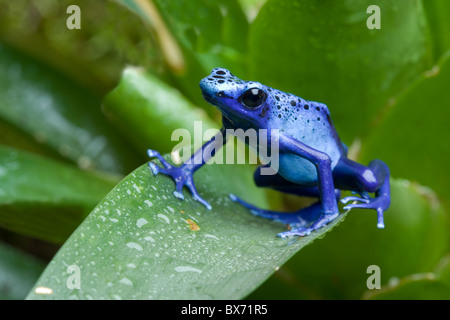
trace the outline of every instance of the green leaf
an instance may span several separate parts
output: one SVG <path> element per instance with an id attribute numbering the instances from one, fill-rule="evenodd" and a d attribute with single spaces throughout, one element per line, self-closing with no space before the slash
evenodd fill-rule
<path id="1" fill-rule="evenodd" d="M 413 274 L 400 279 L 392 279 L 389 284 L 383 287 L 379 290 L 366 291 L 364 298 L 366 299 L 379 300 L 385 300 L 389 299 L 394 300 L 406 300 L 410 299 L 421 300 L 450 300 L 450 261 L 449 256 L 445 256 L 433 272 L 417 274 Z"/>
<path id="2" fill-rule="evenodd" d="M 207 108 L 206 104 L 198 93 L 198 82 L 209 73 L 215 67 L 227 67 L 237 71 L 245 68 L 245 54 L 247 50 L 247 38 L 248 22 L 237 0 L 205 0 L 193 1 L 161 0 L 147 1 L 130 0 L 120 2 L 138 13 L 146 21 L 150 22 L 158 40 L 160 48 L 183 93 L 190 99 L 200 106 Z"/>
<path id="3" fill-rule="evenodd" d="M 252 180 L 254 167 L 242 165 L 206 165 L 194 177 L 198 191 L 212 206 L 212 210 L 208 210 L 185 193 L 185 200 L 181 201 L 173 196 L 174 184 L 170 178 L 161 175 L 153 176 L 147 166 L 142 166 L 127 177 L 101 202 L 63 246 L 35 285 L 51 288 L 53 295 L 41 295 L 31 292 L 27 299 L 103 299 L 240 299 L 250 293 L 296 252 L 324 234 L 341 221 L 344 215 L 331 224 L 307 237 L 294 239 L 283 239 L 275 237 L 277 233 L 286 230 L 284 225 L 251 215 L 246 209 L 229 199 L 229 193 L 233 192 L 246 200 L 261 206 L 267 206 L 264 190 L 256 187 Z M 67 265 L 79 266 L 81 289 L 68 289 L 66 283 L 69 275 Z"/>
<path id="4" fill-rule="evenodd" d="M 279 272 L 249 298 L 254 299 L 306 299 L 360 299 L 367 289 L 366 282 L 368 277 L 367 268 L 371 265 L 379 265 L 381 272 L 381 284 L 386 285 L 391 278 L 400 278 L 415 274 L 432 272 L 438 262 L 449 249 L 449 240 L 448 217 L 437 197 L 431 190 L 405 180 L 391 179 L 392 205 L 385 213 L 385 229 L 376 229 L 376 214 L 365 210 L 353 210 L 348 213 L 345 222 L 321 241 L 303 250 L 301 254 L 297 255 L 281 268 Z M 274 284 L 280 288 L 277 292 L 272 290 Z M 290 297 L 284 293 L 294 293 Z"/>
<path id="5" fill-rule="evenodd" d="M 163 62 L 162 55 L 158 50 L 154 37 L 150 35 L 139 17 L 114 1 L 103 1 L 77 0 L 77 4 L 81 10 L 81 29 L 69 30 L 65 26 L 70 15 L 65 10 L 74 3 L 70 0 L 62 0 L 57 2 L 34 0 L 21 0 L 11 2 L 3 2 L 0 18 L 1 23 L 0 32 L 0 41 L 20 50 L 51 66 L 60 71 L 76 82 L 102 95 L 108 92 L 116 83 L 124 66 L 129 64 L 146 66 L 151 69 L 157 69 L 162 73 L 166 73 L 161 66 Z M 19 15 L 25 18 L 16 19 Z M 31 17 L 40 17 L 37 20 Z"/>
<path id="6" fill-rule="evenodd" d="M 113 187 L 117 181 L 115 177 L 85 172 L 72 166 L 29 153 L 0 145 L 0 226 L 13 231 L 33 237 L 56 243 L 62 243 L 81 222 L 92 209 Z"/>
<path id="7" fill-rule="evenodd" d="M 450 50 L 450 22 L 448 18 L 450 14 L 450 2 L 446 0 L 422 0 L 427 17 L 428 23 L 430 27 L 432 37 L 434 46 L 434 50 L 435 60 L 439 60 L 445 53 L 448 50 Z"/>
<path id="8" fill-rule="evenodd" d="M 382 159 L 388 164 L 394 176 L 409 179 L 430 187 L 438 193 L 442 200 L 447 201 L 450 190 L 450 169 L 447 156 L 450 152 L 450 133 L 449 129 L 450 121 L 450 110 L 446 106 L 450 106 L 450 94 L 448 87 L 450 80 L 450 54 L 439 64 L 430 71 L 426 73 L 413 85 L 395 100 L 396 101 L 386 113 L 383 119 L 377 128 L 373 130 L 371 136 L 362 144 L 361 157 L 364 163 L 376 157 Z"/>
<path id="9" fill-rule="evenodd" d="M 194 138 L 194 121 L 201 121 L 203 129 L 218 128 L 219 125 L 211 120 L 204 111 L 194 106 L 175 89 L 169 86 L 153 75 L 139 68 L 129 67 L 124 70 L 120 83 L 105 99 L 103 109 L 109 118 L 138 150 L 156 149 L 161 152 L 170 152 L 179 141 L 171 141 L 172 132 L 177 129 L 187 129 Z M 188 141 L 189 146 L 192 141 Z"/>
<path id="10" fill-rule="evenodd" d="M 385 289 L 375 290 L 370 294 L 365 295 L 365 299 L 376 300 L 450 300 L 450 287 L 443 284 L 435 279 L 433 273 L 427 273 L 425 274 L 415 274 L 401 279 L 391 287 Z"/>
<path id="11" fill-rule="evenodd" d="M 249 46 L 250 79 L 256 80 L 284 91 L 291 92 L 309 100 L 319 101 L 328 105 L 334 121 L 343 140 L 349 143 L 356 137 L 367 133 L 373 120 L 390 98 L 395 95 L 431 65 L 431 46 L 428 27 L 420 0 L 395 2 L 387 0 L 341 1 L 268 0 L 251 27 Z M 366 22 L 370 15 L 365 12 L 370 5 L 379 5 L 381 12 L 381 29 L 367 29 Z"/>
<path id="12" fill-rule="evenodd" d="M 44 269 L 45 265 L 36 259 L 14 248 L 0 242 L 0 300 L 15 299 L 24 299 L 29 291 L 33 286 L 40 274 Z"/>
<path id="13" fill-rule="evenodd" d="M 27 151 L 39 154 L 48 156 L 54 158 L 67 161 L 67 159 L 63 158 L 60 154 L 47 146 L 42 144 L 36 143 L 35 139 L 15 126 L 8 123 L 0 118 L 0 144 L 18 148 Z"/>
<path id="14" fill-rule="evenodd" d="M 196 2 L 183 1 L 183 2 L 171 0 L 167 1 L 155 0 L 155 3 L 159 11 L 176 38 L 182 45 L 190 51 L 198 56 L 199 62 L 203 64 L 206 69 L 213 68 L 215 63 L 235 59 L 246 52 L 247 42 L 246 36 L 248 25 L 244 14 L 237 0 L 203 0 Z M 235 61 L 235 63 L 242 63 L 242 61 Z M 239 38 L 235 35 L 239 32 Z"/>
<path id="15" fill-rule="evenodd" d="M 0 77 L 0 117 L 29 135 L 39 143 L 43 143 L 84 169 L 96 169 L 113 172 L 125 173 L 136 167 L 138 162 L 136 155 L 111 128 L 102 114 L 100 109 L 101 103 L 100 99 L 85 90 L 60 74 L 12 49 L 0 44 L 0 68 L 4 71 Z"/>
<path id="16" fill-rule="evenodd" d="M 259 11 L 262 6 L 267 0 L 238 0 L 240 3 L 249 21 L 252 22 L 256 17 Z"/>

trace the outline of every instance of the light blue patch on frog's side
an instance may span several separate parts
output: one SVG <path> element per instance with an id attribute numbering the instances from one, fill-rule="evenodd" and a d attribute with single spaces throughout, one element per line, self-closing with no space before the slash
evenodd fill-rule
<path id="1" fill-rule="evenodd" d="M 300 184 L 316 184 L 318 181 L 318 177 L 316 167 L 309 160 L 300 157 L 294 154 L 280 154 L 279 163 L 279 174 L 289 181 L 294 182 Z"/>

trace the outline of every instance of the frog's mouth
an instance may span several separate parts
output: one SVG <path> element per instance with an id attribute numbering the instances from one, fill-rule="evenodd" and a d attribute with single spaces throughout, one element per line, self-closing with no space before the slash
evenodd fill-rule
<path id="1" fill-rule="evenodd" d="M 212 97 L 209 95 L 203 95 L 203 97 L 208 103 L 212 105 L 218 109 L 223 113 L 228 113 L 231 111 L 229 106 L 228 106 L 219 99 Z M 231 98 L 224 95 L 220 97 L 223 98 Z"/>
<path id="2" fill-rule="evenodd" d="M 210 104 L 214 105 L 217 103 L 211 98 L 210 97 L 210 96 L 204 93 L 202 95 L 204 99 L 205 100 Z"/>
<path id="3" fill-rule="evenodd" d="M 220 100 L 221 99 L 228 98 L 232 99 L 232 97 L 227 95 L 222 91 L 220 91 L 216 93 L 212 93 L 203 91 L 202 94 L 204 99 L 209 103 L 215 106 L 221 110 L 223 110 L 222 104 Z"/>

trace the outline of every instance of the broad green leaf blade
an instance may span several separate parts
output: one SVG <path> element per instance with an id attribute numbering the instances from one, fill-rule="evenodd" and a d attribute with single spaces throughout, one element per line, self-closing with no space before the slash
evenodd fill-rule
<path id="1" fill-rule="evenodd" d="M 63 160 L 61 161 L 67 160 L 61 156 L 58 152 L 43 144 L 36 143 L 35 139 L 15 126 L 5 121 L 0 118 L 0 144 L 5 145 L 23 150 L 58 159 Z"/>
<path id="2" fill-rule="evenodd" d="M 387 111 L 378 127 L 372 131 L 371 135 L 363 144 L 361 151 L 361 156 L 363 163 L 375 158 L 383 159 L 389 166 L 393 175 L 415 181 L 432 188 L 448 204 L 448 195 L 450 191 L 450 168 L 448 164 L 448 156 L 450 152 L 450 108 L 450 93 L 448 89 L 450 81 L 450 54 L 443 61 L 421 77 L 417 82 L 396 99 L 396 103 Z"/>
<path id="3" fill-rule="evenodd" d="M 198 82 L 209 73 L 213 67 L 228 67 L 238 73 L 245 69 L 245 55 L 247 51 L 247 39 L 248 23 L 240 5 L 236 0 L 207 0 L 191 1 L 129 0 L 120 2 L 140 15 L 145 21 L 149 22 L 159 42 L 160 48 L 184 95 L 200 106 L 207 108 L 206 104 L 198 93 Z M 206 109 L 209 114 L 213 114 L 214 110 Z"/>
<path id="4" fill-rule="evenodd" d="M 114 186 L 119 180 L 115 177 L 85 172 L 75 167 L 39 156 L 0 145 L 0 226 L 19 233 L 52 242 L 62 243 L 81 222 L 84 218 L 95 206 Z"/>
<path id="5" fill-rule="evenodd" d="M 212 206 L 212 210 L 206 209 L 185 192 L 185 200 L 181 201 L 173 196 L 174 184 L 170 178 L 161 175 L 153 176 L 147 166 L 142 166 L 127 177 L 103 200 L 62 247 L 35 285 L 51 288 L 53 295 L 41 295 L 31 292 L 27 299 L 240 299 L 250 293 L 296 252 L 324 234 L 342 220 L 344 215 L 328 226 L 306 237 L 298 239 L 281 239 L 276 237 L 277 233 L 286 229 L 284 225 L 253 216 L 245 209 L 229 199 L 229 193 L 233 192 L 246 200 L 261 206 L 267 205 L 264 190 L 255 187 L 252 180 L 254 168 L 242 165 L 206 165 L 194 177 L 198 191 Z M 67 268 L 71 265 L 79 266 L 80 289 L 68 289 L 67 284 L 68 277 Z"/>
<path id="6" fill-rule="evenodd" d="M 301 254 L 297 255 L 281 268 L 279 272 L 250 297 L 254 299 L 294 299 L 360 299 L 367 290 L 366 281 L 371 274 L 366 273 L 370 265 L 379 265 L 381 272 L 381 286 L 387 285 L 391 278 L 402 278 L 410 275 L 432 272 L 444 254 L 448 253 L 450 236 L 447 223 L 448 216 L 434 193 L 427 188 L 405 180 L 391 179 L 392 204 L 385 214 L 385 229 L 376 229 L 376 214 L 365 210 L 351 210 L 347 215 L 345 222 L 328 235 L 324 240 L 302 250 Z M 275 285 L 279 287 L 281 294 L 276 294 L 271 288 Z M 293 292 L 291 296 L 284 295 L 285 292 Z"/>
<path id="7" fill-rule="evenodd" d="M 0 68 L 5 71 L 0 75 L 0 118 L 19 128 L 35 139 L 38 143 L 43 143 L 84 169 L 95 169 L 112 172 L 127 173 L 136 167 L 138 162 L 136 154 L 122 140 L 112 129 L 101 112 L 101 102 L 99 98 L 93 95 L 60 74 L 12 49 L 0 44 Z"/>
<path id="8" fill-rule="evenodd" d="M 291 92 L 307 99 L 322 102 L 328 105 L 333 119 L 344 142 L 350 144 L 355 137 L 366 134 L 374 118 L 392 96 L 395 95 L 430 66 L 432 62 L 431 45 L 428 27 L 420 0 L 394 2 L 387 0 L 340 1 L 268 0 L 261 10 L 250 31 L 249 50 L 250 75 L 246 78 L 264 83 L 287 92 Z M 366 23 L 370 15 L 365 12 L 370 5 L 378 5 L 381 10 L 381 29 L 368 29 Z"/>
<path id="9" fill-rule="evenodd" d="M 200 121 L 203 129 L 219 128 L 218 124 L 211 120 L 204 111 L 193 105 L 175 89 L 169 86 L 153 75 L 135 67 L 129 67 L 124 70 L 120 83 L 104 100 L 103 109 L 109 118 L 138 150 L 156 149 L 161 152 L 170 152 L 179 141 L 170 141 L 175 129 L 187 129 L 194 139 L 194 121 Z M 192 141 L 186 141 L 187 145 L 191 145 Z M 199 88 L 198 93 L 202 95 Z"/>
<path id="10" fill-rule="evenodd" d="M 45 265 L 36 259 L 14 248 L 0 242 L 0 300 L 19 299 L 24 299 L 29 291 L 31 289 L 41 273 L 44 269 Z"/>

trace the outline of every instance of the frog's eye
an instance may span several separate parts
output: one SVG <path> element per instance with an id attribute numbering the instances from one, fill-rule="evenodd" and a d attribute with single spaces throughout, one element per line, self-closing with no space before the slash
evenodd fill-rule
<path id="1" fill-rule="evenodd" d="M 247 90 L 240 96 L 239 101 L 249 108 L 255 108 L 263 104 L 267 98 L 267 94 L 262 90 L 258 88 L 251 88 Z"/>

